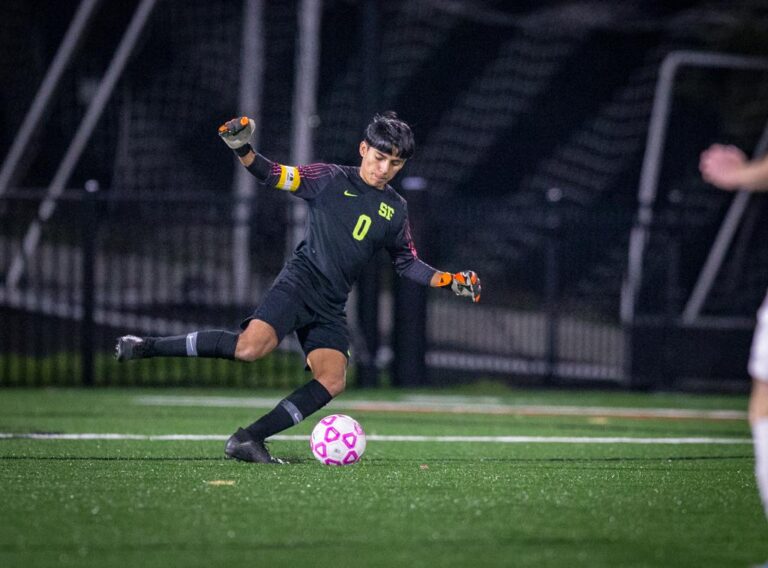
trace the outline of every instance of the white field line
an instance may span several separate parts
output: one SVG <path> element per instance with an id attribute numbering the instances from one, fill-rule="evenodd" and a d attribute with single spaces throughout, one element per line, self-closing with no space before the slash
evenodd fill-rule
<path id="1" fill-rule="evenodd" d="M 367 441 L 398 442 L 435 442 L 456 443 L 460 442 L 511 443 L 610 444 L 661 444 L 672 445 L 693 444 L 716 445 L 734 445 L 751 444 L 752 440 L 748 438 L 711 438 L 703 437 L 669 438 L 596 437 L 526 436 L 410 436 L 388 435 L 366 435 Z M 0 433 L 0 439 L 55 440 L 124 440 L 147 441 L 225 441 L 229 435 L 186 435 L 182 434 L 152 435 L 107 433 L 56 434 L 38 433 Z M 276 435 L 269 439 L 285 441 L 308 441 L 308 435 Z"/>
<path id="2" fill-rule="evenodd" d="M 512 415 L 545 416 L 574 416 L 607 417 L 634 419 L 664 419 L 679 420 L 683 419 L 706 420 L 747 420 L 747 412 L 735 410 L 700 410 L 665 408 L 648 408 L 532 405 L 512 405 L 484 402 L 480 403 L 433 400 L 378 401 L 370 400 L 340 400 L 336 399 L 326 407 L 342 410 L 373 412 L 397 412 Z M 136 397 L 133 402 L 140 405 L 156 406 L 214 407 L 233 408 L 239 407 L 256 408 L 271 408 L 279 403 L 279 399 L 252 397 L 240 398 L 234 397 L 153 395 Z"/>

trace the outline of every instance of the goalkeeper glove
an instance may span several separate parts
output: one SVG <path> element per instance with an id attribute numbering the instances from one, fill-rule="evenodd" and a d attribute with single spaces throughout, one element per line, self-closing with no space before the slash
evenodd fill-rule
<path id="1" fill-rule="evenodd" d="M 450 285 L 451 290 L 458 296 L 470 297 L 474 303 L 480 302 L 481 292 L 481 283 L 477 274 L 473 271 L 467 270 L 452 274 L 444 273 L 441 279 L 440 286 L 446 286 Z"/>
<path id="2" fill-rule="evenodd" d="M 248 143 L 255 129 L 255 121 L 245 116 L 233 119 L 225 123 L 218 128 L 218 134 L 227 145 L 241 157 L 249 153 L 252 149 L 249 143 Z"/>

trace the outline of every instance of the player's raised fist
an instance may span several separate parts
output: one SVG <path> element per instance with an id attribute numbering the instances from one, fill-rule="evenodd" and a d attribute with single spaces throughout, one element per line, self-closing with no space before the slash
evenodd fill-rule
<path id="1" fill-rule="evenodd" d="M 451 288 L 456 295 L 460 296 L 469 297 L 476 303 L 480 301 L 481 293 L 481 283 L 477 274 L 473 271 L 469 270 L 459 272 L 452 274 Z"/>
<path id="2" fill-rule="evenodd" d="M 243 116 L 228 121 L 220 126 L 218 130 L 218 134 L 222 139 L 231 149 L 235 150 L 244 146 L 248 143 L 255 129 L 255 123 L 253 119 Z"/>

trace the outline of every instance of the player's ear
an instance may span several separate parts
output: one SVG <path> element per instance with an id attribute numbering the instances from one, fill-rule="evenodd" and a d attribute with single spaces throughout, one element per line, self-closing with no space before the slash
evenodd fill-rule
<path id="1" fill-rule="evenodd" d="M 361 157 L 365 157 L 366 154 L 368 149 L 368 146 L 365 140 L 364 140 L 360 142 L 359 148 L 359 152 Z"/>

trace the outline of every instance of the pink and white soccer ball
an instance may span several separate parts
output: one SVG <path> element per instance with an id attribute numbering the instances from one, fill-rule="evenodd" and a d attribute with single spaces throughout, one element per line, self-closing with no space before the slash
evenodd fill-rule
<path id="1" fill-rule="evenodd" d="M 313 454 L 322 464 L 339 466 L 353 464 L 360 460 L 366 448 L 366 439 L 365 432 L 357 421 L 347 415 L 335 414 L 327 416 L 318 422 L 314 428 L 310 437 L 310 446 Z"/>

